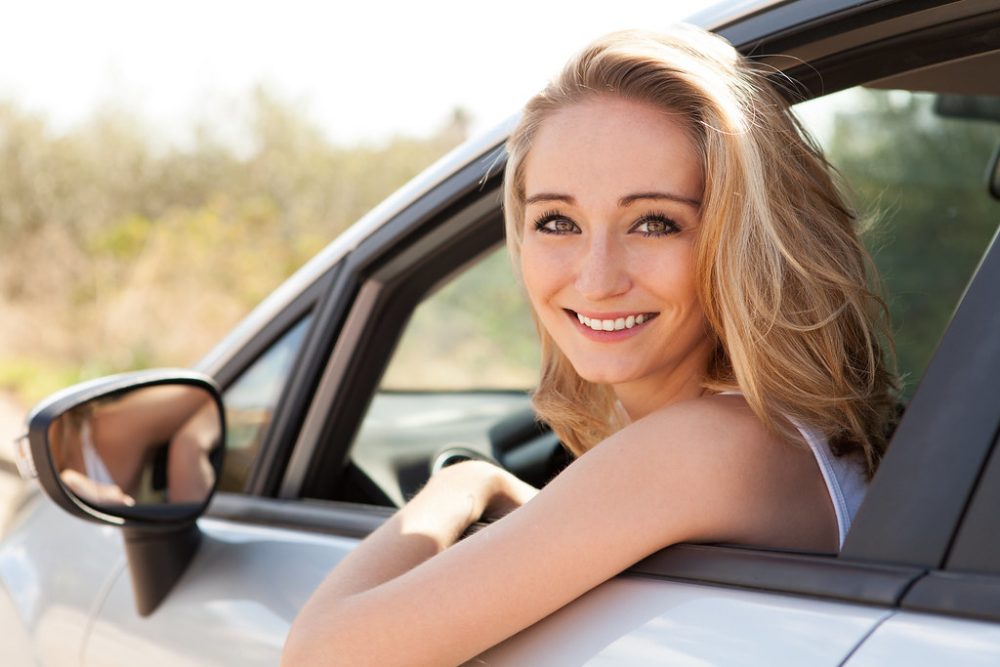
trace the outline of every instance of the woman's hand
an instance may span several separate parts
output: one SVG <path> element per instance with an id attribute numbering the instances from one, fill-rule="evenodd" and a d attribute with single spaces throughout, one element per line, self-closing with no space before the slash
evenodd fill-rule
<path id="1" fill-rule="evenodd" d="M 437 472 L 424 487 L 399 513 L 404 533 L 416 533 L 435 537 L 440 549 L 446 548 L 458 540 L 468 528 L 478 521 L 492 521 L 502 517 L 529 501 L 539 491 L 512 474 L 491 463 L 473 460 L 451 465 Z"/>
<path id="2" fill-rule="evenodd" d="M 136 504 L 134 498 L 124 492 L 118 485 L 98 482 L 73 469 L 65 469 L 60 474 L 60 478 L 63 484 L 83 499 L 95 504 L 132 506 Z"/>
<path id="3" fill-rule="evenodd" d="M 300 612 L 289 633 L 283 658 L 285 665 L 331 664 L 335 657 L 353 665 L 358 662 L 341 654 L 342 645 L 330 636 L 331 628 L 348 628 L 345 618 L 364 626 L 364 616 L 356 613 L 358 601 L 438 554 L 455 544 L 472 524 L 482 519 L 496 519 L 510 513 L 533 498 L 538 491 L 501 468 L 484 461 L 466 461 L 445 468 L 434 475 L 417 495 L 354 550 L 335 568 Z M 356 640 L 361 634 L 348 631 Z"/>

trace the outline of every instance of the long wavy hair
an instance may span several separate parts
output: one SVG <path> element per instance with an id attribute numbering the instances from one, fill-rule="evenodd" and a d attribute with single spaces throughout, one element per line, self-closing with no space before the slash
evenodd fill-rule
<path id="1" fill-rule="evenodd" d="M 625 31 L 599 38 L 568 62 L 561 74 L 529 102 L 507 143 L 504 204 L 508 248 L 519 272 L 525 208 L 524 164 L 539 126 L 556 111 L 601 96 L 615 96 L 659 107 L 684 124 L 700 157 L 704 187 L 695 255 L 699 297 L 714 340 L 714 353 L 703 381 L 706 391 L 740 391 L 755 414 L 773 432 L 788 441 L 802 443 L 796 423 L 826 435 L 836 455 L 859 455 L 871 475 L 879 463 L 895 411 L 895 379 L 884 348 L 892 348 L 887 315 L 870 257 L 857 237 L 856 217 L 834 184 L 833 170 L 790 111 L 787 101 L 772 86 L 765 71 L 742 57 L 722 38 L 689 26 L 679 26 L 665 33 Z M 611 388 L 583 380 L 539 323 L 542 355 L 541 379 L 533 400 L 540 418 L 549 423 L 573 455 L 582 454 L 625 424 Z"/>

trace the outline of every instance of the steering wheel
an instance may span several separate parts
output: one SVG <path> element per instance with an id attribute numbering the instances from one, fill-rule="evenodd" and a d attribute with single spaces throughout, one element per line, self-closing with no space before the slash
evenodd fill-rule
<path id="1" fill-rule="evenodd" d="M 504 467 L 492 457 L 460 444 L 450 444 L 441 449 L 433 458 L 430 465 L 430 473 L 432 476 L 444 468 L 463 461 L 474 460 L 482 460 L 493 464 L 499 467 Z"/>

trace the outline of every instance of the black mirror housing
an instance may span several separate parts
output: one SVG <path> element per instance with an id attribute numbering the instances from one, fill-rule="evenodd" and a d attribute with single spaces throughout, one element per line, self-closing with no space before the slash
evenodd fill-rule
<path id="1" fill-rule="evenodd" d="M 220 393 L 210 377 L 184 370 L 160 369 L 110 376 L 70 387 L 40 402 L 28 416 L 28 440 L 36 474 L 45 492 L 62 508 L 80 518 L 122 526 L 148 529 L 169 528 L 194 520 L 204 511 L 216 486 L 222 462 L 225 434 L 224 414 Z M 175 454 L 192 438 L 177 437 L 192 429 L 195 413 L 201 409 L 205 414 L 200 419 L 202 433 L 208 432 L 208 444 L 195 454 L 203 459 L 194 463 L 200 477 L 196 489 L 186 488 L 181 479 L 193 467 L 177 465 Z M 147 487 L 142 498 L 129 496 L 140 482 Z M 97 492 L 114 486 L 114 493 Z M 154 498 L 156 488 L 162 492 L 160 499 Z"/>
<path id="2" fill-rule="evenodd" d="M 122 527 L 138 612 L 145 617 L 155 609 L 183 573 L 196 552 L 202 538 L 195 521 L 205 510 L 219 482 L 225 446 L 225 419 L 221 395 L 213 380 L 206 375 L 182 369 L 158 369 L 115 375 L 79 384 L 54 394 L 37 405 L 28 416 L 28 442 L 31 460 L 23 468 L 32 469 L 45 493 L 64 510 L 78 518 Z"/>

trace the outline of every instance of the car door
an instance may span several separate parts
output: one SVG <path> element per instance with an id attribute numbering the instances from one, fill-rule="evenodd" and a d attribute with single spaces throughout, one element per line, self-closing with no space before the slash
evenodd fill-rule
<path id="1" fill-rule="evenodd" d="M 153 616 L 141 619 L 134 611 L 127 571 L 112 577 L 98 600 L 82 656 L 87 665 L 141 660 L 174 664 L 274 664 L 291 618 L 329 569 L 392 510 L 371 486 L 373 478 L 352 454 L 380 397 L 380 380 L 419 302 L 501 241 L 497 138 L 466 149 L 411 192 L 411 197 L 356 237 L 320 271 L 308 308 L 311 318 L 268 425 L 258 431 L 241 492 L 220 493 L 200 525 L 207 540 L 179 584 Z M 840 664 L 869 633 L 891 627 L 897 606 L 910 586 L 941 565 L 996 432 L 997 409 L 965 410 L 982 386 L 948 381 L 976 365 L 975 331 L 996 322 L 983 320 L 982 306 L 962 306 L 917 390 L 887 458 L 840 556 L 789 553 L 732 547 L 683 545 L 663 551 L 483 656 L 491 664 L 607 663 L 630 664 L 669 661 Z M 787 52 L 790 58 L 771 58 L 767 64 L 788 72 L 807 98 L 989 50 L 999 17 L 980 3 L 954 3 L 939 9 L 923 3 L 918 11 L 884 3 L 827 3 L 822 10 L 806 2 L 782 4 L 722 27 L 734 42 L 766 53 Z M 275 340 L 291 331 L 297 318 L 284 309 L 212 370 L 230 387 Z M 961 434 L 959 452 L 937 448 L 927 434 Z M 977 277 L 969 293 L 997 294 L 989 273 Z M 1000 372 L 995 355 L 981 361 L 988 373 Z M 544 434 L 524 434 L 521 443 L 532 446 Z M 983 267 L 997 264 L 995 247 Z"/>
<path id="2" fill-rule="evenodd" d="M 926 664 L 994 665 L 1000 663 L 1000 533 L 996 512 L 1000 504 L 1000 434 L 998 433 L 955 538 L 942 564 L 917 581 L 901 600 L 901 609 L 883 622 L 862 645 L 847 664 L 851 667 L 889 663 L 910 664 L 922 661 Z M 993 288 L 987 308 L 992 319 L 992 332 L 1000 331 L 1000 309 L 995 308 L 1000 298 L 1000 264 L 993 258 L 991 281 Z M 991 350 L 979 350 L 978 360 L 993 359 L 992 377 L 987 380 L 993 387 L 982 399 L 995 414 L 999 408 L 995 387 L 997 350 L 998 345 L 994 343 Z"/>

